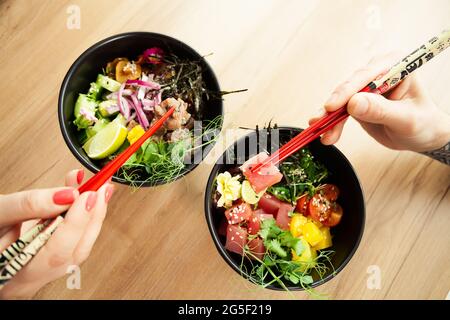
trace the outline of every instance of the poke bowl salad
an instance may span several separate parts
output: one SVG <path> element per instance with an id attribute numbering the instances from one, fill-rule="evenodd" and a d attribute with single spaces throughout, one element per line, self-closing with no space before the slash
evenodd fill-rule
<path id="1" fill-rule="evenodd" d="M 364 217 L 364 204 L 359 183 L 350 165 L 339 151 L 334 147 L 326 147 L 316 141 L 310 146 L 302 149 L 286 159 L 278 166 L 269 163 L 254 173 L 251 169 L 257 164 L 265 160 L 269 156 L 266 150 L 247 157 L 244 163 L 229 163 L 217 164 L 210 177 L 209 186 L 206 195 L 206 207 L 208 224 L 218 249 L 227 262 L 244 277 L 252 282 L 265 288 L 291 290 L 302 289 L 310 291 L 312 287 L 324 282 L 336 275 L 350 259 L 359 242 L 363 227 Z M 291 129 L 280 129 L 280 139 L 281 145 L 287 142 L 298 130 Z M 224 158 L 234 158 L 228 154 Z M 246 141 L 242 139 L 238 144 Z"/>
<path id="2" fill-rule="evenodd" d="M 72 112 L 69 119 L 63 119 L 64 131 L 70 129 L 76 133 L 65 139 L 77 157 L 97 170 L 139 139 L 142 135 L 173 106 L 175 111 L 158 131 L 126 162 L 115 176 L 117 181 L 135 185 L 153 185 L 171 182 L 192 170 L 199 161 L 195 154 L 214 142 L 222 123 L 222 113 L 221 94 L 215 78 L 202 56 L 193 57 L 192 50 L 180 42 L 174 44 L 182 48 L 174 51 L 166 43 L 177 40 L 160 35 L 148 33 L 123 34 L 136 41 L 143 37 L 153 36 L 159 39 L 163 37 L 162 45 L 145 48 L 136 53 L 124 51 L 112 56 L 111 51 L 103 57 L 102 64 L 97 66 L 98 73 L 89 72 L 89 81 L 80 86 L 69 95 L 61 94 L 67 99 L 63 103 L 63 108 L 67 109 L 72 101 Z M 70 71 L 66 79 L 76 77 Z M 123 41 L 123 36 L 116 37 L 118 42 Z M 90 60 L 88 51 L 84 58 Z M 73 145 L 79 146 L 74 152 Z M 104 51 L 100 45 L 97 50 Z M 68 111 L 63 110 L 63 117 Z M 145 39 L 141 39 L 140 47 Z M 86 75 L 79 76 L 86 79 Z"/>

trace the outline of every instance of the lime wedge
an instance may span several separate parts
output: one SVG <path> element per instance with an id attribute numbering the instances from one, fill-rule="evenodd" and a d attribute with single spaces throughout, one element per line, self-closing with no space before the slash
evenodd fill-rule
<path id="1" fill-rule="evenodd" d="M 250 204 L 256 204 L 260 199 L 264 193 L 264 191 L 263 191 L 258 194 L 254 191 L 249 181 L 248 180 L 244 180 L 242 184 L 241 194 L 244 201 Z"/>
<path id="2" fill-rule="evenodd" d="M 124 126 L 119 122 L 112 121 L 114 122 L 109 123 L 94 136 L 87 141 L 83 146 L 83 148 L 86 152 L 89 158 L 94 159 L 100 159 L 105 158 L 113 153 L 118 150 L 120 146 L 124 143 L 128 132 L 125 126 Z"/>

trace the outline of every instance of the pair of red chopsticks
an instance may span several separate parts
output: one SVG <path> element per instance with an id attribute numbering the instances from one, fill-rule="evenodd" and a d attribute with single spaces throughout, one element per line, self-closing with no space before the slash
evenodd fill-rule
<path id="1" fill-rule="evenodd" d="M 64 219 L 63 218 L 66 212 L 57 217 L 46 220 L 42 220 L 24 234 L 1 253 L 0 258 L 0 289 L 10 280 L 26 265 L 27 265 L 38 252 L 47 242 L 50 237 Z M 171 107 L 167 112 L 134 143 L 130 145 L 127 149 L 110 162 L 91 178 L 78 188 L 79 193 L 90 191 L 96 191 L 113 176 L 116 171 L 129 159 L 131 155 L 137 151 L 145 141 L 153 135 L 175 111 L 175 107 Z"/>
<path id="2" fill-rule="evenodd" d="M 256 166 L 251 169 L 251 172 L 257 172 L 263 167 L 271 163 L 275 165 L 281 162 L 297 151 L 310 143 L 332 128 L 338 123 L 346 119 L 349 115 L 346 110 L 346 106 L 339 109 L 328 114 L 300 133 L 262 162 L 257 164 Z M 358 92 L 371 92 L 369 85 Z"/>
<path id="3" fill-rule="evenodd" d="M 406 77 L 414 71 L 419 68 L 438 54 L 450 46 L 450 30 L 445 30 L 438 35 L 434 37 L 394 65 L 388 72 L 374 80 L 358 92 L 368 92 L 378 94 L 383 94 L 401 82 Z M 263 167 L 269 164 L 276 165 L 332 128 L 338 123 L 346 119 L 349 115 L 345 106 L 337 110 L 328 114 L 300 133 L 262 162 L 258 164 L 251 169 L 252 174 L 258 171 Z"/>

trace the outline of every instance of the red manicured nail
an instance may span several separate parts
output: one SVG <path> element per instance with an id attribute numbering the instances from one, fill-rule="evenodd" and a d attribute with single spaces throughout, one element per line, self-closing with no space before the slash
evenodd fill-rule
<path id="1" fill-rule="evenodd" d="M 77 184 L 79 184 L 83 181 L 84 177 L 84 171 L 85 170 L 81 169 L 77 172 Z"/>
<path id="2" fill-rule="evenodd" d="M 108 203 L 114 191 L 114 185 L 108 185 L 105 192 L 105 202 Z"/>
<path id="3" fill-rule="evenodd" d="M 72 189 L 66 189 L 56 192 L 53 196 L 53 202 L 58 205 L 64 205 L 71 204 L 74 202 L 75 198 L 74 190 Z"/>
<path id="4" fill-rule="evenodd" d="M 97 193 L 95 192 L 91 192 L 88 197 L 86 203 L 86 210 L 89 211 L 95 206 L 97 199 Z"/>

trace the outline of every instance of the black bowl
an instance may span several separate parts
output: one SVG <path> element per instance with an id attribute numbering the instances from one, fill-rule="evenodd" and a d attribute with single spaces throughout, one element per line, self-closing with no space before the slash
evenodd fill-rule
<path id="1" fill-rule="evenodd" d="M 153 47 L 159 47 L 168 52 L 172 53 L 183 59 L 200 61 L 204 71 L 202 75 L 207 89 L 212 92 L 219 92 L 220 88 L 214 72 L 203 57 L 185 43 L 165 35 L 147 32 L 131 32 L 112 36 L 96 43 L 79 56 L 69 69 L 62 83 L 59 94 L 58 109 L 58 115 L 61 132 L 68 147 L 75 157 L 87 168 L 94 173 L 98 172 L 101 167 L 98 161 L 92 160 L 86 154 L 77 138 L 77 127 L 72 123 L 74 106 L 79 93 L 87 92 L 91 82 L 95 81 L 97 74 L 101 73 L 107 63 L 117 57 L 136 57 L 146 49 Z M 203 99 L 203 119 L 196 119 L 207 121 L 223 115 L 223 104 L 221 99 Z M 187 164 L 183 171 L 177 178 L 184 176 L 195 168 L 199 163 Z M 134 184 L 144 186 L 162 184 L 165 182 L 152 183 L 136 180 Z M 125 184 L 131 184 L 115 174 L 112 180 Z M 197 150 L 205 156 L 211 148 L 211 143 L 207 150 Z"/>
<path id="2" fill-rule="evenodd" d="M 365 208 L 363 192 L 357 176 L 349 161 L 335 146 L 323 146 L 318 139 L 308 145 L 314 157 L 328 168 L 330 175 L 327 181 L 338 186 L 341 192 L 338 201 L 343 208 L 344 214 L 340 223 L 331 230 L 333 237 L 333 249 L 335 252 L 331 259 L 335 271 L 330 270 L 321 278 L 316 274 L 312 273 L 314 281 L 310 287 L 315 287 L 328 281 L 338 274 L 350 260 L 357 249 L 363 234 L 365 219 Z M 286 142 L 301 131 L 301 129 L 289 127 L 281 127 L 277 129 L 253 131 L 240 139 L 225 151 L 213 168 L 207 184 L 205 198 L 205 213 L 208 226 L 217 249 L 225 261 L 237 272 L 242 275 L 240 268 L 242 260 L 241 256 L 230 252 L 225 249 L 225 238 L 217 232 L 224 213 L 223 209 L 216 208 L 214 198 L 215 177 L 220 173 L 235 168 L 252 156 L 263 150 L 273 150 L 278 148 L 278 139 L 274 138 L 274 133 L 278 134 L 280 143 Z M 275 290 L 281 290 L 281 286 L 277 284 L 266 287 Z M 287 286 L 291 290 L 303 290 L 297 286 Z M 244 156 L 237 156 L 239 150 L 245 150 Z"/>

